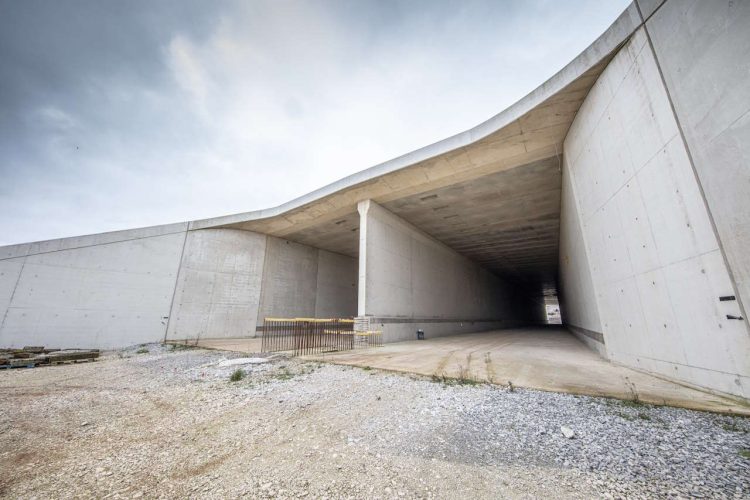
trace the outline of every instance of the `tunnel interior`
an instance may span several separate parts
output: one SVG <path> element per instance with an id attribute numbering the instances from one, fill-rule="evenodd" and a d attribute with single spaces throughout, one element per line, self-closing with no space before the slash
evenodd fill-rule
<path id="1" fill-rule="evenodd" d="M 543 322 L 559 323 L 561 318 L 558 300 L 558 280 L 561 192 L 561 155 L 555 155 L 524 165 L 382 201 L 379 206 L 505 281 L 518 297 L 534 301 Z M 334 219 L 306 227 L 286 236 L 292 240 L 358 259 L 360 254 L 361 216 L 356 210 Z"/>

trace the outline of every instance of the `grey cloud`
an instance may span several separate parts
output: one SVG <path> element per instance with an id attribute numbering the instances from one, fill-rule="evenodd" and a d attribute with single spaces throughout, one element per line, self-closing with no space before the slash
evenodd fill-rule
<path id="1" fill-rule="evenodd" d="M 0 244 L 67 236 L 218 215 L 277 204 L 353 172 L 474 125 L 515 101 L 565 64 L 605 29 L 628 2 L 577 2 L 411 1 L 407 2 L 145 1 L 0 1 Z"/>

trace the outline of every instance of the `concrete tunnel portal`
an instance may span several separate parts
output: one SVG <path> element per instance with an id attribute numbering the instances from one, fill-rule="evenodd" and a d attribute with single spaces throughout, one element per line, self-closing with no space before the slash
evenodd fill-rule
<path id="1" fill-rule="evenodd" d="M 725 395 L 750 399 L 750 334 L 745 310 L 750 300 L 750 197 L 748 193 L 750 138 L 743 120 L 749 113 L 750 2 L 739 2 L 723 10 L 706 3 L 637 0 L 593 43 L 555 75 L 513 105 L 471 129 L 354 174 L 277 207 L 174 224 L 0 247 L 0 345 L 116 348 L 145 342 L 250 338 L 262 335 L 264 317 L 354 317 L 380 330 L 386 343 L 414 339 L 416 329 L 424 329 L 428 338 L 543 324 L 558 300 L 564 326 L 590 350 L 615 363 Z"/>
<path id="2" fill-rule="evenodd" d="M 547 323 L 545 304 L 557 302 L 557 281 L 559 252 L 561 173 L 561 157 L 555 156 L 511 169 L 420 192 L 381 204 L 369 200 L 358 204 L 358 211 L 337 219 L 324 231 L 314 227 L 307 231 L 306 243 L 358 259 L 358 317 L 369 317 L 374 328 L 386 330 L 386 341 L 412 339 L 417 329 L 423 329 L 429 337 L 461 331 L 477 331 L 529 324 Z"/>

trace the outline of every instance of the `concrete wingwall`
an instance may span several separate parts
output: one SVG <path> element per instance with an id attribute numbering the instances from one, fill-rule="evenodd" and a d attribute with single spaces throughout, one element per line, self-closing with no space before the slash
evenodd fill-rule
<path id="1" fill-rule="evenodd" d="M 370 317 L 371 328 L 382 330 L 385 342 L 415 339 L 415 330 L 422 328 L 427 337 L 508 327 L 533 322 L 543 323 L 544 314 L 544 300 L 530 300 L 528 296 L 483 268 L 374 202 L 368 199 L 360 203 L 360 248 L 358 317 Z"/>
<path id="2" fill-rule="evenodd" d="M 723 296 L 734 295 L 733 283 L 696 176 L 645 28 L 640 28 L 610 63 L 589 93 L 569 131 L 564 144 L 563 206 L 560 247 L 560 282 L 564 319 L 574 332 L 616 362 L 728 394 L 750 397 L 750 339 L 744 322 L 726 318 L 737 313 L 738 302 L 718 300 Z"/>
<path id="3" fill-rule="evenodd" d="M 264 317 L 352 317 L 356 315 L 357 286 L 357 262 L 355 258 L 333 253 L 313 247 L 269 236 L 267 244 L 262 287 L 262 295 L 258 311 L 258 324 L 261 325 Z"/>
<path id="4" fill-rule="evenodd" d="M 230 338 L 255 336 L 265 316 L 320 316 L 351 317 L 356 314 L 357 261 L 353 258 L 253 232 L 231 229 L 209 229 L 189 231 L 186 223 L 11 246 L 0 248 L 0 347 L 19 347 L 30 345 L 67 348 L 114 348 L 143 343 L 204 338 Z"/>

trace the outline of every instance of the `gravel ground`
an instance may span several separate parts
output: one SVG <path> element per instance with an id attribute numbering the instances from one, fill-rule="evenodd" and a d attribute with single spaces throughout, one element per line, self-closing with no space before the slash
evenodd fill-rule
<path id="1" fill-rule="evenodd" d="M 236 366 L 221 367 L 219 363 L 240 354 L 152 345 L 111 353 L 95 363 L 0 371 L 0 496 L 19 498 L 262 497 L 295 498 L 355 498 L 678 497 L 750 498 L 750 419 L 592 398 L 482 385 L 448 383 L 363 369 L 320 364 L 276 356 L 263 363 L 242 366 L 246 375 L 240 382 L 228 381 Z M 562 436 L 563 425 L 576 433 L 571 440 Z"/>

